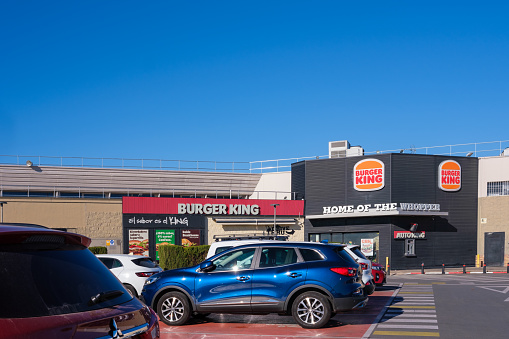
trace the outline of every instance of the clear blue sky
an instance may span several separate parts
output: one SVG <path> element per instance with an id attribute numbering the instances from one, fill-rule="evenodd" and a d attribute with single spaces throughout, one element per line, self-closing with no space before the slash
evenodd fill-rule
<path id="1" fill-rule="evenodd" d="M 346 139 L 368 151 L 500 140 L 509 140 L 509 1 L 98 1 L 4 1 L 0 5 L 0 123 L 2 134 L 0 154 L 234 161 L 250 161 L 328 154 L 328 141 Z"/>

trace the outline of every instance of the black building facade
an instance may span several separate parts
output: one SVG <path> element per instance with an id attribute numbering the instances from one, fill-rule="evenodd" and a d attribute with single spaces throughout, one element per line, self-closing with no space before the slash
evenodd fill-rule
<path id="1" fill-rule="evenodd" d="M 304 233 L 305 240 L 360 244 L 371 259 L 385 265 L 389 264 L 392 269 L 403 269 L 424 267 L 474 265 L 477 245 L 478 158 L 407 154 L 398 153 L 369 156 L 311 160 L 292 164 L 292 190 L 305 200 L 305 217 Z"/>

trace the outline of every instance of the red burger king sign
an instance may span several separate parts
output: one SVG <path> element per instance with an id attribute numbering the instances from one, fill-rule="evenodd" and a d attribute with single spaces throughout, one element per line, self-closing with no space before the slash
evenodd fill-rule
<path id="1" fill-rule="evenodd" d="M 375 159 L 366 159 L 356 163 L 353 170 L 354 182 L 354 189 L 358 191 L 372 191 L 379 190 L 383 188 L 385 183 L 384 180 L 385 173 L 384 164 L 382 161 Z"/>
<path id="2" fill-rule="evenodd" d="M 451 160 L 447 160 L 440 163 L 438 176 L 440 181 L 438 182 L 439 188 L 445 191 L 456 191 L 460 190 L 461 186 L 461 167 L 459 163 L 455 161 Z"/>

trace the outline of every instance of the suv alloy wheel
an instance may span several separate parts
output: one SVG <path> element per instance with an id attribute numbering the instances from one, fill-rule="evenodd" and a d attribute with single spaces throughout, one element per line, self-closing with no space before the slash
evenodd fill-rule
<path id="1" fill-rule="evenodd" d="M 328 300 L 323 294 L 316 292 L 305 292 L 296 298 L 292 306 L 292 314 L 295 320 L 301 327 L 306 328 L 314 329 L 323 327 L 329 320 L 331 316 L 331 308 Z"/>
<path id="2" fill-rule="evenodd" d="M 157 305 L 157 312 L 161 320 L 168 325 L 173 326 L 178 326 L 183 324 L 187 322 L 191 315 L 191 311 L 189 303 L 186 296 L 182 293 L 178 292 L 168 292 L 162 296 Z"/>

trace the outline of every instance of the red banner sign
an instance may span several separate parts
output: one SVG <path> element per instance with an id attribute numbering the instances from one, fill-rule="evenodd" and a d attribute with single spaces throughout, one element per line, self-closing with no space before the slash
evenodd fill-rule
<path id="1" fill-rule="evenodd" d="M 123 197 L 123 205 L 122 209 L 124 214 L 143 214 L 202 215 L 245 216 L 270 216 L 274 215 L 274 208 L 273 204 L 277 204 L 276 211 L 276 216 L 302 216 L 304 212 L 304 200 L 268 200 L 246 199 L 218 199 L 196 198 L 168 198 L 146 197 Z"/>
<path id="2" fill-rule="evenodd" d="M 402 231 L 394 231 L 394 239 L 424 239 L 426 238 L 425 233 L 425 231 L 418 232 Z"/>

